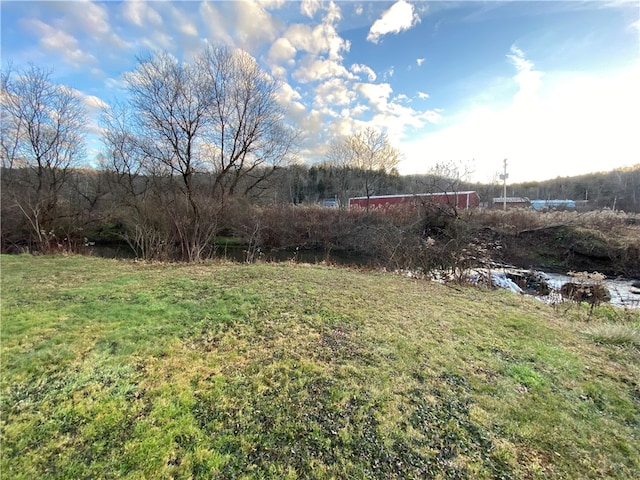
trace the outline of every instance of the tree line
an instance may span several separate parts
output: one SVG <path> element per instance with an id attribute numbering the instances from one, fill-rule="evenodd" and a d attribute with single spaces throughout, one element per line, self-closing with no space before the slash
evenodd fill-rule
<path id="1" fill-rule="evenodd" d="M 543 181 L 515 183 L 507 186 L 507 196 L 547 200 L 556 199 L 586 200 L 585 209 L 593 210 L 608 209 L 629 212 L 640 212 L 640 164 L 631 167 L 616 169 L 612 171 L 588 174 L 572 177 L 560 177 Z M 327 198 L 336 198 L 345 206 L 349 198 L 355 196 L 367 196 L 362 178 L 365 173 L 354 167 L 337 167 L 327 162 L 316 166 L 295 166 L 282 176 L 287 186 L 285 196 L 284 190 L 280 193 L 285 200 L 292 203 L 308 203 L 319 202 Z M 471 190 L 478 192 L 482 202 L 488 206 L 492 199 L 504 196 L 502 183 L 478 183 L 467 181 L 468 172 L 455 163 L 442 165 L 434 165 L 428 173 L 413 175 L 399 175 L 395 170 L 378 172 L 373 195 L 428 193 Z"/>

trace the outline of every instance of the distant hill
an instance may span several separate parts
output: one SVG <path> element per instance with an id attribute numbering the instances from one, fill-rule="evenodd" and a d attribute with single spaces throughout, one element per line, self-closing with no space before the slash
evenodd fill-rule
<path id="1" fill-rule="evenodd" d="M 541 199 L 545 200 L 556 199 L 587 200 L 587 209 L 598 209 L 607 208 L 632 212 L 640 212 L 640 163 L 631 167 L 618 169 L 611 171 L 588 174 L 572 177 L 560 177 L 544 181 L 524 182 L 507 185 L 507 195 L 515 197 L 527 197 L 531 199 Z M 493 197 L 502 197 L 502 185 L 495 184 L 460 183 L 461 189 L 477 190 L 484 202 Z"/>

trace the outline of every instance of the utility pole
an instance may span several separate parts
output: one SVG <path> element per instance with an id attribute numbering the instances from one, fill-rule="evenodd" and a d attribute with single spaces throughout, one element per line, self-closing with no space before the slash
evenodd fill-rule
<path id="1" fill-rule="evenodd" d="M 503 180 L 503 208 L 506 212 L 507 206 L 507 201 L 506 199 L 507 195 L 506 182 L 508 177 L 507 170 L 507 159 L 505 158 L 503 163 L 504 167 L 503 174 L 500 175 L 500 179 Z"/>

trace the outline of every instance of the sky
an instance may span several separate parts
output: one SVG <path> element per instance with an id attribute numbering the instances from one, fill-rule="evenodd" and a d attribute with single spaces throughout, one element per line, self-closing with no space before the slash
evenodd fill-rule
<path id="1" fill-rule="evenodd" d="M 470 181 L 495 182 L 506 158 L 509 182 L 537 181 L 640 164 L 640 0 L 538 1 L 323 1 L 245 0 L 221 1 L 1 1 L 1 66 L 23 67 L 30 62 L 53 71 L 53 79 L 78 91 L 91 114 L 89 160 L 102 148 L 98 142 L 100 109 L 122 96 L 122 76 L 135 67 L 137 57 L 161 49 L 187 61 L 209 43 L 243 49 L 280 83 L 277 101 L 285 108 L 287 120 L 301 129 L 299 160 L 311 164 L 323 161 L 328 145 L 370 126 L 386 132 L 392 145 L 401 152 L 400 174 L 426 173 L 439 164 L 452 164 L 469 173 Z"/>

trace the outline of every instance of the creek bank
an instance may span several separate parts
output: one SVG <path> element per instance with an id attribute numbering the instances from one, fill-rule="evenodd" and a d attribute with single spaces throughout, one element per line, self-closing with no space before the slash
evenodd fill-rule
<path id="1" fill-rule="evenodd" d="M 563 225 L 557 225 L 539 229 L 526 230 L 518 233 L 508 234 L 491 231 L 492 240 L 502 245 L 499 251 L 489 251 L 492 260 L 522 267 L 556 273 L 565 273 L 571 271 L 596 271 L 610 277 L 640 278 L 640 249 L 635 242 L 619 242 L 615 239 L 607 238 L 597 231 Z M 486 229 L 480 235 L 484 241 L 488 235 Z"/>

